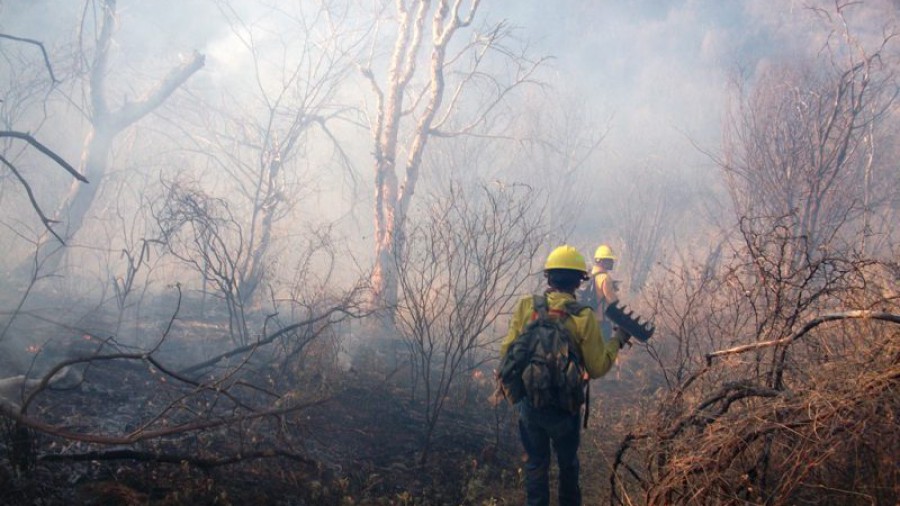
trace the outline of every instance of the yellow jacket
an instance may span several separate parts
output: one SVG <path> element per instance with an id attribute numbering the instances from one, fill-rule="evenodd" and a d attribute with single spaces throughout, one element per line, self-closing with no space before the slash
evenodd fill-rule
<path id="1" fill-rule="evenodd" d="M 601 301 L 604 307 L 618 300 L 618 295 L 616 287 L 610 273 L 605 271 L 600 271 L 595 265 L 591 273 L 593 287 L 597 296 L 598 301 Z M 600 304 L 597 305 L 599 309 Z"/>
<path id="2" fill-rule="evenodd" d="M 573 334 L 585 363 L 586 370 L 591 378 L 597 378 L 606 374 L 613 364 L 619 350 L 619 343 L 617 339 L 604 340 L 594 314 L 586 307 L 583 311 L 566 319 L 565 325 Z M 508 332 L 500 347 L 500 357 L 504 356 L 512 343 L 524 329 L 534 314 L 533 298 L 529 296 L 520 300 L 511 318 Z M 575 299 L 572 294 L 556 291 L 551 291 L 546 294 L 549 310 L 564 310 L 567 302 Z"/>

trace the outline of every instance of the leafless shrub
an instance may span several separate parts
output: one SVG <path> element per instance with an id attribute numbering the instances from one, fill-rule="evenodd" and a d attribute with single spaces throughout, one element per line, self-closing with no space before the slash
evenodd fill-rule
<path id="1" fill-rule="evenodd" d="M 866 51 L 843 27 L 844 48 L 828 47 L 818 65 L 781 67 L 762 77 L 750 92 L 740 91 L 741 102 L 727 129 L 723 156 L 715 158 L 723 170 L 736 214 L 737 234 L 723 234 L 721 245 L 706 262 L 695 260 L 671 268 L 649 298 L 655 308 L 660 339 L 651 349 L 666 382 L 656 402 L 618 448 L 612 476 L 612 503 L 683 504 L 896 504 L 900 471 L 894 457 L 900 445 L 895 433 L 900 377 L 900 350 L 897 345 L 900 306 L 883 282 L 891 250 L 872 248 L 872 216 L 886 206 L 885 194 L 872 185 L 879 167 L 873 154 L 888 110 L 896 95 L 893 75 L 881 59 L 893 37 L 889 32 L 873 51 Z M 836 2 L 833 20 L 839 25 L 851 3 Z"/>
<path id="2" fill-rule="evenodd" d="M 748 90 L 742 82 L 735 85 L 736 102 L 725 127 L 723 156 L 713 156 L 725 175 L 733 204 L 740 216 L 790 216 L 790 225 L 815 248 L 823 245 L 838 248 L 837 237 L 855 245 L 860 236 L 839 237 L 836 230 L 857 219 L 861 226 L 843 230 L 871 232 L 872 218 L 891 196 L 881 182 L 890 183 L 889 163 L 876 156 L 879 141 L 883 140 L 883 124 L 897 96 L 894 72 L 885 60 L 893 47 L 895 34 L 887 32 L 880 44 L 869 50 L 858 46 L 850 33 L 834 33 L 830 41 L 848 40 L 837 48 L 829 47 L 822 59 L 812 62 L 777 65 L 759 77 L 759 82 Z M 843 9 L 853 7 L 837 1 L 836 25 L 843 20 Z"/>
<path id="3" fill-rule="evenodd" d="M 153 274 L 165 251 L 164 243 L 158 237 L 151 237 L 155 224 L 152 216 L 148 216 L 152 211 L 152 206 L 142 197 L 143 206 L 135 215 L 129 217 L 117 203 L 115 212 L 118 225 L 118 231 L 108 228 L 107 232 L 110 236 L 110 245 L 114 242 L 113 236 L 117 233 L 121 243 L 121 249 L 116 252 L 110 251 L 111 257 L 107 264 L 107 275 L 113 290 L 113 297 L 116 309 L 116 323 L 113 334 L 121 337 L 123 333 L 123 325 L 127 314 L 133 315 L 134 332 L 135 336 L 140 333 L 141 307 L 150 291 L 151 285 L 159 279 Z"/>
<path id="4" fill-rule="evenodd" d="M 211 197 L 201 190 L 176 182 L 167 184 L 167 193 L 162 207 L 155 213 L 162 239 L 169 253 L 202 275 L 204 295 L 207 281 L 217 288 L 216 294 L 222 298 L 228 311 L 230 333 L 238 344 L 247 344 L 250 338 L 241 289 L 241 277 L 244 273 L 240 271 L 242 257 L 245 253 L 243 231 L 231 213 L 228 203 L 222 199 Z"/>
<path id="5" fill-rule="evenodd" d="M 322 227 L 307 234 L 301 247 L 299 238 L 295 238 L 295 251 L 302 253 L 294 266 L 292 276 L 274 280 L 271 286 L 273 314 L 269 322 L 279 326 L 292 321 L 308 320 L 316 315 L 321 314 L 340 301 L 335 300 L 334 287 L 346 280 L 340 280 L 338 259 L 339 247 L 333 240 L 331 227 Z M 279 361 L 285 375 L 296 378 L 297 384 L 307 383 L 314 387 L 333 388 L 339 384 L 338 369 L 343 370 L 348 366 L 349 354 L 345 354 L 346 338 L 350 333 L 353 321 L 341 321 L 322 328 L 319 337 L 306 345 L 296 340 L 283 340 L 277 348 L 284 358 Z M 353 290 L 357 293 L 368 293 L 369 287 L 364 276 L 355 283 Z M 304 332 L 315 333 L 316 329 L 311 326 Z"/>
<path id="6" fill-rule="evenodd" d="M 664 339 L 654 351 L 668 384 L 655 407 L 645 414 L 645 422 L 624 440 L 615 462 L 613 503 L 627 503 L 639 489 L 647 504 L 742 504 L 749 501 L 776 504 L 817 503 L 825 498 L 843 503 L 880 504 L 895 500 L 900 469 L 889 461 L 899 445 L 890 428 L 897 413 L 896 389 L 900 378 L 896 328 L 876 320 L 900 323 L 897 300 L 885 299 L 868 277 L 866 264 L 821 256 L 814 260 L 803 247 L 804 269 L 788 270 L 798 253 L 787 245 L 802 246 L 802 239 L 785 235 L 753 235 L 745 231 L 747 255 L 726 264 L 711 278 L 703 269 L 673 269 L 664 283 L 674 290 L 661 290 L 657 323 Z M 827 312 L 852 301 L 855 307 L 879 308 L 883 311 Z M 818 325 L 840 319 L 840 325 Z M 862 318 L 858 324 L 848 319 Z"/>
<path id="7" fill-rule="evenodd" d="M 423 205 L 422 219 L 409 232 L 400 255 L 396 259 L 401 297 L 397 310 L 397 324 L 410 352 L 410 364 L 414 372 L 413 392 L 421 392 L 425 415 L 425 431 L 420 461 L 425 462 L 428 457 L 432 436 L 454 385 L 486 359 L 495 355 L 496 339 L 485 336 L 530 280 L 532 261 L 545 242 L 549 232 L 541 225 L 542 209 L 539 196 L 526 187 L 495 188 L 486 186 L 469 189 L 453 183 L 446 195 L 433 197 Z"/>
<path id="8" fill-rule="evenodd" d="M 349 179 L 355 177 L 347 154 L 334 130 L 337 124 L 347 120 L 352 108 L 343 103 L 339 90 L 353 70 L 370 25 L 354 18 L 353 9 L 345 0 L 316 0 L 284 6 L 265 2 L 216 2 L 219 11 L 227 22 L 240 51 L 236 52 L 235 59 L 245 59 L 248 79 L 212 99 L 204 93 L 193 93 L 168 121 L 175 126 L 189 118 L 200 127 L 166 136 L 200 165 L 212 169 L 211 185 L 222 195 L 228 195 L 235 221 L 243 229 L 244 239 L 239 264 L 241 298 L 245 305 L 264 302 L 278 242 L 278 225 L 298 217 L 296 212 L 311 194 L 317 166 L 327 166 L 335 172 L 346 170 Z M 334 152 L 331 161 L 324 154 L 329 148 Z"/>

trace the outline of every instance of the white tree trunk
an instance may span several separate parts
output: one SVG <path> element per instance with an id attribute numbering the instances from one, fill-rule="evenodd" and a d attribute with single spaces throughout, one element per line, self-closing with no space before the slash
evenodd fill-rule
<path id="1" fill-rule="evenodd" d="M 91 128 L 85 140 L 82 156 L 81 172 L 88 180 L 87 184 L 73 184 L 67 196 L 60 204 L 55 216 L 65 231 L 61 236 L 67 242 L 75 236 L 82 227 L 105 176 L 112 142 L 117 134 L 140 119 L 160 105 L 193 74 L 204 66 L 204 55 L 195 52 L 191 59 L 174 68 L 147 95 L 137 102 L 126 102 L 116 110 L 110 110 L 105 95 L 109 50 L 115 28 L 116 0 L 104 0 L 104 14 L 90 75 L 90 94 Z M 59 267 L 65 250 L 59 250 L 55 237 L 46 237 L 39 245 L 39 258 L 45 259 L 42 269 L 46 273 L 54 273 Z"/>

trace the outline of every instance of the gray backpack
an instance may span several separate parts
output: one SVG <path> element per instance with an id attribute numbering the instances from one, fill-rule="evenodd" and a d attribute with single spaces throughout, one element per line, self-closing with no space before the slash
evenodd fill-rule
<path id="1" fill-rule="evenodd" d="M 573 301 L 568 303 L 563 314 L 558 317 L 549 314 L 547 301 L 544 296 L 535 295 L 533 300 L 535 313 L 532 320 L 510 346 L 500 365 L 499 375 L 502 388 L 509 402 L 515 403 L 526 398 L 533 407 L 538 409 L 555 408 L 571 413 L 577 413 L 586 400 L 585 368 L 573 335 L 564 325 L 565 319 L 587 307 Z"/>

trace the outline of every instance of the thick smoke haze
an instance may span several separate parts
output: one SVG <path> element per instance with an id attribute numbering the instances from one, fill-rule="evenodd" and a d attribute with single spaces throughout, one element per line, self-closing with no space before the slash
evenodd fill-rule
<path id="1" fill-rule="evenodd" d="M 475 24 L 504 20 L 515 44 L 533 58 L 548 57 L 536 78 L 543 87 L 522 88 L 505 106 L 496 125 L 508 125 L 517 135 L 545 124 L 572 145 L 569 160 L 510 157 L 508 147 L 473 147 L 480 155 L 448 169 L 424 170 L 421 192 L 448 174 L 530 184 L 543 182 L 547 173 L 567 172 L 561 183 L 578 196 L 579 206 L 559 212 L 559 218 L 577 224 L 560 235 L 586 246 L 617 231 L 605 224 L 613 217 L 602 209 L 605 201 L 627 206 L 617 189 L 638 180 L 671 188 L 685 199 L 707 198 L 713 194 L 715 165 L 706 154 L 720 151 L 724 116 L 736 78 L 751 82 L 770 66 L 815 58 L 830 50 L 841 36 L 826 10 L 833 3 L 772 0 L 721 2 L 713 0 L 603 2 L 568 0 L 556 2 L 486 2 Z M 265 121 L 261 115 L 286 77 L 284 64 L 311 46 L 322 55 L 331 30 L 340 30 L 340 43 L 350 56 L 328 103 L 345 105 L 349 111 L 330 125 L 330 139 L 315 133 L 296 155 L 304 174 L 294 182 L 305 222 L 334 225 L 334 231 L 350 243 L 356 263 L 368 263 L 372 237 L 372 142 L 370 134 L 375 98 L 360 71 L 361 60 L 373 57 L 375 76 L 385 76 L 393 26 L 386 18 L 371 26 L 386 9 L 369 3 L 337 2 L 341 18 L 318 26 L 310 8 L 279 2 L 160 1 L 119 3 L 107 88 L 111 104 L 133 101 L 147 94 L 169 69 L 199 52 L 205 56 L 205 66 L 148 119 L 123 132 L 113 144 L 116 167 L 104 184 L 107 192 L 131 192 L 132 201 L 147 197 L 145 187 L 187 172 L 172 169 L 181 164 L 195 165 L 192 177 L 220 193 L 232 190 L 184 150 L 184 131 L 204 122 L 215 129 L 228 115 L 249 132 L 248 118 Z M 80 43 L 89 51 L 98 29 L 99 2 L 41 1 L 5 1 L 0 8 L 0 30 L 7 34 L 41 41 L 49 51 L 51 64 L 67 78 L 50 92 L 32 59 L 24 76 L 24 64 L 10 58 L 3 67 L 5 84 L 12 90 L 31 79 L 54 103 L 48 109 L 32 97 L 8 118 L 9 127 L 46 135 L 48 144 L 69 160 L 78 161 L 86 132 L 84 71 L 89 61 L 75 51 Z M 892 3 L 871 0 L 849 9 L 847 18 L 860 44 L 880 35 L 897 13 Z M 53 209 L 69 183 L 61 172 L 37 171 L 32 176 L 42 206 Z M 18 58 L 36 58 L 35 49 L 0 42 Z M 440 166 L 431 154 L 459 149 L 436 139 L 425 161 Z M 303 22 L 315 28 L 309 37 L 300 36 L 296 30 Z M 29 248 L 19 242 L 11 250 L 21 257 Z M 139 169 L 140 178 L 126 177 L 129 167 Z M 14 207 L 19 200 L 6 191 L 5 200 Z M 204 112 L 216 107 L 223 113 L 217 118 Z M 291 226 L 282 222 L 280 234 L 291 233 Z M 702 227 L 709 216 L 691 222 Z M 375 41 L 353 46 L 365 37 Z M 15 96 L 4 101 L 11 108 Z"/>
<path id="2" fill-rule="evenodd" d="M 584 410 L 582 449 L 584 504 L 897 504 L 898 484 L 898 281 L 900 277 L 900 114 L 900 0 L 0 0 L 0 504 L 521 504 L 534 462 L 523 458 L 518 436 L 527 437 L 529 410 L 505 401 L 524 391 L 536 406 L 558 395 L 577 424 L 587 376 L 600 406 Z M 541 315 L 539 292 L 575 335 L 528 340 L 517 326 Z M 628 308 L 603 312 L 600 306 L 613 298 Z"/>
<path id="3" fill-rule="evenodd" d="M 751 75 L 769 63 L 810 57 L 823 49 L 827 31 L 809 6 L 827 6 L 831 3 L 770 0 L 723 2 L 711 0 L 602 2 L 567 0 L 555 2 L 486 3 L 482 18 L 492 20 L 506 19 L 520 39 L 528 43 L 535 54 L 552 56 L 545 79 L 561 94 L 572 96 L 599 122 L 608 120 L 609 134 L 599 150 L 592 170 L 618 169 L 637 160 L 681 160 L 683 165 L 702 164 L 688 138 L 714 150 L 717 146 L 729 76 L 739 70 Z M 198 51 L 207 56 L 206 66 L 190 85 L 215 93 L 253 84 L 247 69 L 252 63 L 214 1 L 191 0 L 121 3 L 117 20 L 121 30 L 116 34 L 117 70 L 110 77 L 133 72 L 123 93 L 137 95 L 173 61 L 175 55 Z M 71 43 L 77 35 L 77 21 L 86 10 L 82 2 L 4 1 L 0 22 L 5 33 L 40 40 L 50 49 Z M 267 37 L 277 39 L 278 12 L 250 2 L 236 2 L 236 13 L 243 16 L 244 29 L 255 28 L 257 41 L 264 48 Z M 888 2 L 866 2 L 865 8 L 858 8 L 861 28 L 878 31 L 895 13 Z M 71 139 L 60 138 L 56 149 L 78 152 L 81 137 L 74 134 Z M 368 160 L 362 159 L 355 164 L 362 175 L 368 174 Z M 363 95 L 369 90 L 355 87 L 346 93 Z M 88 10 L 97 7 L 88 1 Z M 368 143 L 364 135 L 358 142 Z"/>

